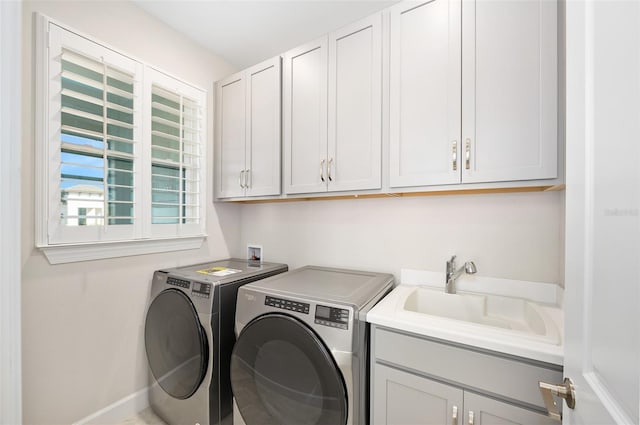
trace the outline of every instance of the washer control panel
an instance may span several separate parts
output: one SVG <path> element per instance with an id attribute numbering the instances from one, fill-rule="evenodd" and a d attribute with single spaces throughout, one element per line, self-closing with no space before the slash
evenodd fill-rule
<path id="1" fill-rule="evenodd" d="M 188 289 L 190 286 L 191 281 L 176 278 L 174 277 L 168 277 L 166 283 L 169 285 L 177 286 L 183 288 Z"/>
<path id="2" fill-rule="evenodd" d="M 349 313 L 348 309 L 343 309 L 321 305 L 317 305 L 316 307 L 314 323 L 331 327 L 343 329 L 348 329 Z"/>
<path id="3" fill-rule="evenodd" d="M 212 285 L 210 283 L 198 282 L 193 282 L 192 296 L 200 297 L 205 298 L 210 298 Z"/>
<path id="4" fill-rule="evenodd" d="M 309 314 L 310 305 L 307 303 L 298 302 L 269 296 L 265 296 L 265 305 L 278 308 L 297 312 L 307 314 Z"/>

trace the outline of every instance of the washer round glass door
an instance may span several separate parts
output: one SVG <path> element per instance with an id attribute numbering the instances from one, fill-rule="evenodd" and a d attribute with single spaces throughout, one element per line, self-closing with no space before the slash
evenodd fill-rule
<path id="1" fill-rule="evenodd" d="M 234 347 L 231 362 L 231 380 L 234 397 L 246 425 L 345 425 L 347 420 L 347 396 L 343 378 L 330 352 L 311 328 L 293 317 L 277 313 L 271 313 L 254 319 L 242 331 Z"/>
<path id="2" fill-rule="evenodd" d="M 145 325 L 145 346 L 150 370 L 157 383 L 170 395 L 179 399 L 185 399 L 191 396 L 198 388 L 206 374 L 208 361 L 208 341 L 192 302 L 183 292 L 173 289 L 169 289 L 160 293 L 153 301 L 148 310 Z"/>

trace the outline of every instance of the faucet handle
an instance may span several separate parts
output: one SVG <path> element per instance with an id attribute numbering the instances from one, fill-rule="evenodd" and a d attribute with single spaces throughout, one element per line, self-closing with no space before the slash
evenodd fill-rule
<path id="1" fill-rule="evenodd" d="M 455 263 L 456 255 L 453 255 L 450 260 L 449 259 L 446 263 L 446 271 L 447 273 L 451 273 L 455 271 Z"/>

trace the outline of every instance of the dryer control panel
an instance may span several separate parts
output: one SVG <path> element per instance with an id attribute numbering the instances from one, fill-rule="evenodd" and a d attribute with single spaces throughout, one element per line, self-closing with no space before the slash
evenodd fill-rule
<path id="1" fill-rule="evenodd" d="M 283 309 L 294 311 L 301 313 L 308 314 L 309 312 L 309 307 L 310 307 L 308 303 L 299 302 L 268 296 L 266 295 L 264 304 L 270 306 Z"/>
<path id="2" fill-rule="evenodd" d="M 338 308 L 320 305 L 316 306 L 314 323 L 342 329 L 348 329 L 349 311 L 345 309 Z"/>
<path id="3" fill-rule="evenodd" d="M 211 294 L 211 289 L 212 285 L 210 283 L 198 282 L 193 282 L 193 284 L 192 295 L 205 298 L 209 298 Z"/>
<path id="4" fill-rule="evenodd" d="M 190 281 L 176 278 L 174 277 L 168 277 L 166 283 L 169 285 L 177 286 L 183 288 L 188 289 L 190 286 Z"/>

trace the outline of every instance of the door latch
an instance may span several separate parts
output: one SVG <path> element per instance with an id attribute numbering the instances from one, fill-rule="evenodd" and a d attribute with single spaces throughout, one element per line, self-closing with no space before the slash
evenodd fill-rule
<path id="1" fill-rule="evenodd" d="M 576 400 L 575 395 L 575 389 L 572 380 L 569 378 L 565 378 L 563 384 L 557 385 L 541 381 L 539 381 L 539 388 L 547 409 L 549 416 L 560 421 L 562 416 L 559 410 L 557 403 L 554 399 L 554 396 L 564 399 L 567 405 L 570 409 L 574 409 Z"/>

